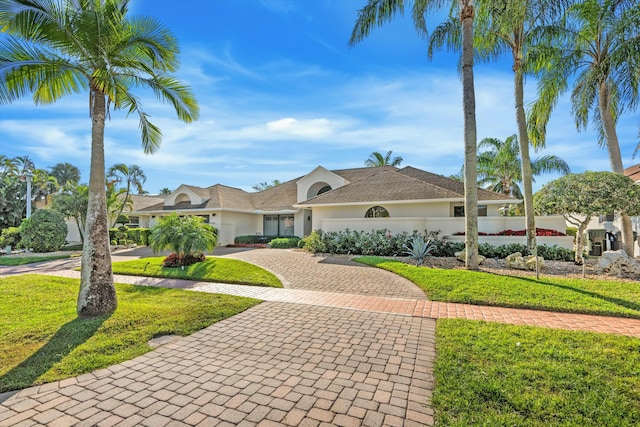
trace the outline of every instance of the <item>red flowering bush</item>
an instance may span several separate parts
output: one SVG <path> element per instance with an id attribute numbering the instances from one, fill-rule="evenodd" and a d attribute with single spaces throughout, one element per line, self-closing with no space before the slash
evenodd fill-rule
<path id="1" fill-rule="evenodd" d="M 203 253 L 191 253 L 183 255 L 179 255 L 175 253 L 172 253 L 164 259 L 162 263 L 163 267 L 173 268 L 177 268 L 195 264 L 195 263 L 205 261 L 206 257 Z"/>
<path id="2" fill-rule="evenodd" d="M 479 236 L 526 236 L 526 230 L 511 230 L 509 229 L 496 233 L 477 232 Z M 566 236 L 566 234 L 553 229 L 536 228 L 536 236 Z M 465 235 L 465 232 L 457 232 L 452 235 Z"/>

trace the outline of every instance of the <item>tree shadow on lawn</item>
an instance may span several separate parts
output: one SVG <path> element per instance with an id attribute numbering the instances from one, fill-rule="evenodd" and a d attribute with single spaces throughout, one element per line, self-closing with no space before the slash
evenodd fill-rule
<path id="1" fill-rule="evenodd" d="M 33 385 L 36 380 L 78 347 L 90 338 L 109 316 L 102 316 L 94 319 L 83 319 L 77 318 L 63 325 L 49 340 L 46 344 L 18 365 L 0 377 L 0 393 L 21 389 Z"/>
<path id="2" fill-rule="evenodd" d="M 638 311 L 634 316 L 627 313 L 611 313 L 611 315 L 616 316 L 631 317 L 640 318 L 640 303 L 635 302 L 603 295 L 596 292 L 586 290 L 566 285 L 538 280 L 525 277 L 519 277 L 519 279 L 539 284 L 552 286 L 582 294 L 594 298 L 603 300 L 622 307 Z"/>

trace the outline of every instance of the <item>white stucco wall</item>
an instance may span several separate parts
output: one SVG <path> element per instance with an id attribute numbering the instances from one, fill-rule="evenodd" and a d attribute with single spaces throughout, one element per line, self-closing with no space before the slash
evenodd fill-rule
<path id="1" fill-rule="evenodd" d="M 297 181 L 297 202 L 301 202 L 309 199 L 309 189 L 317 183 L 323 183 L 330 186 L 333 189 L 338 188 L 346 184 L 346 180 L 338 175 L 328 170 L 321 166 L 319 166 L 308 174 Z"/>

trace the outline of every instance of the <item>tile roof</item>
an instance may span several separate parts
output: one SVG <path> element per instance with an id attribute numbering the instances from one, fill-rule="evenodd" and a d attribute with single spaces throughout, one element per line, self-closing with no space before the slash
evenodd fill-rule
<path id="1" fill-rule="evenodd" d="M 637 164 L 625 169 L 624 170 L 624 175 L 629 177 L 635 182 L 636 182 L 640 181 L 640 164 Z"/>

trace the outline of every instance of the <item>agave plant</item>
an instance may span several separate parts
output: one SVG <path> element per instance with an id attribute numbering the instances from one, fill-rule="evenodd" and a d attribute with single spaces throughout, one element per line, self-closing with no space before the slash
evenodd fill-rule
<path id="1" fill-rule="evenodd" d="M 404 245 L 404 253 L 409 256 L 416 261 L 417 266 L 423 265 L 425 257 L 431 256 L 431 253 L 437 249 L 436 245 L 432 244 L 430 240 L 425 240 L 422 236 L 418 235 L 413 237 L 408 243 Z"/>

